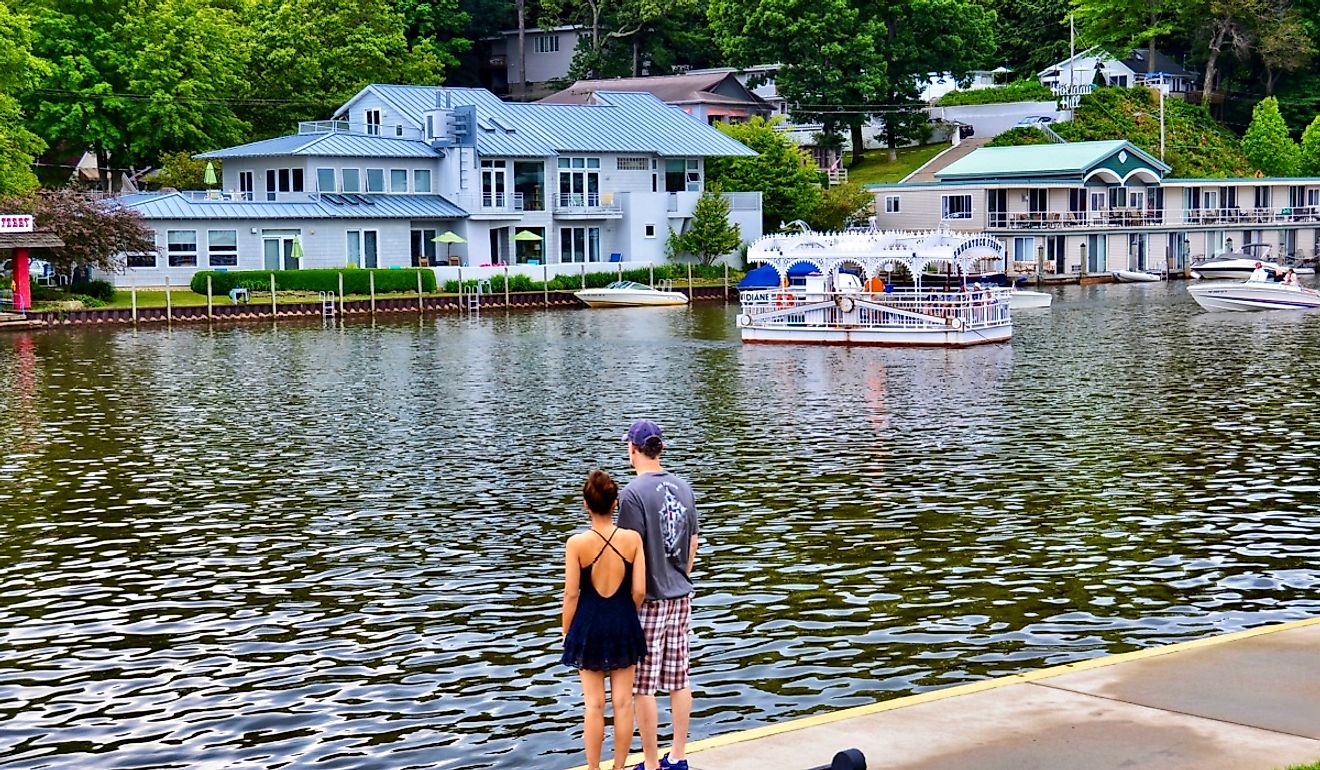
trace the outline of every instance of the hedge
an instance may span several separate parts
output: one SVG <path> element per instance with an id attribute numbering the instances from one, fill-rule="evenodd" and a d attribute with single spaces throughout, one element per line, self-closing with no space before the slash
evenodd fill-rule
<path id="1" fill-rule="evenodd" d="M 966 91 L 956 90 L 945 94 L 936 101 L 936 106 L 960 106 L 1031 101 L 1055 101 L 1057 97 L 1050 88 L 1033 79 L 1016 81 L 999 87 L 978 89 Z"/>
<path id="2" fill-rule="evenodd" d="M 582 289 L 583 277 L 579 272 L 554 276 L 546 284 L 522 274 L 509 274 L 509 288 L 510 292 L 559 291 L 576 291 Z M 687 264 L 665 264 L 655 266 L 653 274 L 650 269 L 635 269 L 622 271 L 622 280 L 648 283 L 652 277 L 657 281 L 668 279 L 677 282 L 687 280 Z M 587 288 L 599 288 L 621 279 L 617 270 L 606 272 L 587 272 L 585 278 Z M 721 265 L 708 265 L 692 264 L 692 279 L 714 279 L 723 277 L 725 268 Z M 492 292 L 500 293 L 504 292 L 504 275 L 496 275 L 486 279 Z M 448 280 L 443 287 L 445 292 L 456 293 L 459 289 L 457 280 Z M 477 285 L 477 280 L 464 280 L 464 290 L 473 290 Z M 741 273 L 730 270 L 730 282 L 740 279 Z"/>
<path id="3" fill-rule="evenodd" d="M 368 269 L 347 268 L 343 269 L 317 269 L 274 271 L 205 271 L 196 273 L 191 280 L 191 291 L 205 295 L 207 291 L 207 277 L 211 278 L 214 295 L 227 295 L 232 288 L 241 287 L 254 291 L 269 291 L 271 275 L 275 275 L 276 291 L 338 292 L 339 276 L 343 276 L 345 294 L 366 294 L 370 293 L 369 276 L 375 275 L 375 292 L 380 293 L 416 292 L 420 273 L 423 292 L 433 292 L 436 287 L 435 275 L 431 270 L 405 269 Z"/>

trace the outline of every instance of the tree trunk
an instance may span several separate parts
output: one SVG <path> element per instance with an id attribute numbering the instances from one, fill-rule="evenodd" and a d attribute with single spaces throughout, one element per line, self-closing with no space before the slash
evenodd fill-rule
<path id="1" fill-rule="evenodd" d="M 638 38 L 634 37 L 632 44 L 633 53 L 632 72 L 632 77 L 641 77 L 640 64 L 640 42 Z"/>
<path id="2" fill-rule="evenodd" d="M 1267 73 L 1266 86 L 1266 95 L 1271 96 L 1273 95 L 1277 72 L 1273 68 L 1267 67 L 1266 69 Z"/>
<path id="3" fill-rule="evenodd" d="M 109 164 L 110 160 L 107 152 L 101 146 L 96 146 L 94 149 L 97 160 L 98 176 L 98 184 L 101 191 L 108 192 L 112 192 Z"/>
<path id="4" fill-rule="evenodd" d="M 525 13 L 526 0 L 516 0 L 518 31 L 518 85 L 515 94 L 523 100 L 526 96 L 526 22 Z"/>
<path id="5" fill-rule="evenodd" d="M 1217 23 L 1208 47 L 1208 54 L 1202 91 L 1202 106 L 1209 107 L 1211 103 L 1211 98 L 1213 91 L 1213 84 L 1216 73 L 1217 59 L 1220 54 L 1226 34 L 1226 30 L 1222 24 Z"/>
<path id="6" fill-rule="evenodd" d="M 852 157 L 849 166 L 857 166 L 863 161 L 865 154 L 864 140 L 862 134 L 862 125 L 855 121 L 850 127 L 850 138 L 852 153 Z"/>

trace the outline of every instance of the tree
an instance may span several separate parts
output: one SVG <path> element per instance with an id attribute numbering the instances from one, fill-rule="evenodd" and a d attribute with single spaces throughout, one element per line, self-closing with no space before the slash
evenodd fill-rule
<path id="1" fill-rule="evenodd" d="M 777 92 L 789 102 L 794 120 L 823 123 L 827 134 L 846 128 L 850 131 L 854 165 L 862 161 L 865 151 L 861 128 L 883 100 L 888 86 L 876 25 L 846 0 L 710 0 L 708 14 L 715 38 L 732 66 L 747 66 L 773 61 L 781 63 L 775 79 Z"/>
<path id="2" fill-rule="evenodd" d="M 1317 116 L 1304 131 L 1300 148 L 1300 174 L 1314 176 L 1320 176 L 1320 115 Z"/>
<path id="3" fill-rule="evenodd" d="M 670 237 L 673 250 L 689 253 L 697 257 L 703 265 L 712 265 L 715 259 L 736 249 L 741 242 L 740 226 L 729 222 L 730 202 L 717 192 L 707 190 L 697 202 L 689 229 L 679 235 L 671 232 Z"/>
<path id="4" fill-rule="evenodd" d="M 834 231 L 842 230 L 855 220 L 867 218 L 874 212 L 875 195 L 856 183 L 833 185 L 824 191 L 814 212 L 807 220 L 815 230 Z"/>
<path id="5" fill-rule="evenodd" d="M 0 194 L 22 193 L 34 189 L 38 183 L 32 169 L 35 159 L 45 148 L 45 142 L 26 128 L 19 102 L 9 95 L 17 90 L 29 88 L 43 72 L 44 64 L 31 56 L 32 33 L 27 18 L 11 11 L 4 1 L 0 0 Z"/>
<path id="6" fill-rule="evenodd" d="M 48 251 L 50 262 L 57 271 L 67 273 L 77 268 L 93 268 L 105 272 L 119 272 L 124 269 L 124 253 L 153 253 L 157 251 L 153 232 L 137 212 L 101 198 L 86 195 L 70 189 L 44 191 L 24 197 L 0 198 L 0 210 L 34 214 L 37 228 L 51 231 L 63 241 L 64 247 Z"/>
<path id="7" fill-rule="evenodd" d="M 163 188 L 173 188 L 177 190 L 197 190 L 205 188 L 205 168 L 208 161 L 194 158 L 189 152 L 173 152 L 162 155 L 158 171 L 150 178 L 151 182 Z M 216 177 L 220 179 L 221 169 L 219 161 L 213 161 Z"/>
<path id="8" fill-rule="evenodd" d="M 541 0 L 542 23 L 578 23 L 587 27 L 589 34 L 579 42 L 571 74 L 580 77 L 600 77 L 601 67 L 607 56 L 607 49 L 613 43 L 635 40 L 637 35 L 670 14 L 682 14 L 696 7 L 694 0 L 582 0 L 578 3 L 567 0 Z"/>
<path id="9" fill-rule="evenodd" d="M 1080 37 L 1085 44 L 1098 46 L 1118 59 L 1127 58 L 1133 50 L 1145 46 L 1148 50 L 1147 61 L 1148 73 L 1154 73 L 1157 40 L 1169 36 L 1180 28 L 1184 6 L 1188 4 L 1188 0 L 1074 0 L 1074 21 Z"/>
<path id="10" fill-rule="evenodd" d="M 1193 17 L 1201 20 L 1202 34 L 1206 40 L 1207 55 L 1202 90 L 1202 103 L 1208 105 L 1211 101 L 1221 55 L 1229 53 L 1240 60 L 1246 60 L 1254 44 L 1253 24 L 1262 14 L 1266 6 L 1266 0 L 1207 0 L 1201 8 L 1193 12 Z"/>
<path id="11" fill-rule="evenodd" d="M 996 62 L 1012 67 L 1020 77 L 1034 77 L 1035 73 L 1069 56 L 1069 35 L 1068 16 L 1071 6 L 1070 0 L 976 0 L 982 5 L 996 12 L 994 30 L 998 56 Z"/>
<path id="12" fill-rule="evenodd" d="M 783 118 L 768 121 L 757 116 L 744 124 L 716 124 L 718 129 L 757 152 L 755 157 L 709 158 L 706 162 L 706 180 L 708 186 L 725 191 L 760 191 L 762 195 L 763 227 L 768 232 L 777 230 L 781 223 L 806 218 L 814 211 L 820 194 L 820 173 L 803 150 L 774 128 Z"/>
<path id="13" fill-rule="evenodd" d="M 1266 68 L 1266 95 L 1273 95 L 1277 78 L 1280 73 L 1289 73 L 1303 70 L 1310 63 L 1314 48 L 1300 13 L 1284 5 L 1275 7 L 1275 13 L 1265 20 L 1258 33 L 1258 51 L 1262 62 Z"/>
<path id="14" fill-rule="evenodd" d="M 1255 106 L 1251 123 L 1242 139 L 1242 149 L 1250 161 L 1262 172 L 1268 176 L 1293 176 L 1297 174 L 1300 161 L 1299 148 L 1289 135 L 1288 129 L 1279 111 L 1277 100 L 1273 97 L 1267 97 Z"/>

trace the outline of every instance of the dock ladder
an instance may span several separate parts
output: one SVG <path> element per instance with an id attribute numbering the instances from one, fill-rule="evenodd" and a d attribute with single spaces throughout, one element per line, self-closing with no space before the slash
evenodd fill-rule
<path id="1" fill-rule="evenodd" d="M 319 292 L 319 296 L 321 305 L 323 318 L 332 318 L 336 315 L 335 300 L 335 294 L 332 292 Z"/>
<path id="2" fill-rule="evenodd" d="M 481 299 L 484 292 L 489 289 L 489 284 L 484 281 L 477 281 L 473 289 L 465 291 L 460 287 L 460 310 L 472 314 L 480 315 Z"/>

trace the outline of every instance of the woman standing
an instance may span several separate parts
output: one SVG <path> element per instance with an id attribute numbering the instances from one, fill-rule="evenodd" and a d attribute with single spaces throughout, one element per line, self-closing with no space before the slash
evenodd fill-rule
<path id="1" fill-rule="evenodd" d="M 605 676 L 609 675 L 614 721 L 614 769 L 623 770 L 632 739 L 634 721 L 632 688 L 635 665 L 646 655 L 646 642 L 636 610 L 645 598 L 646 580 L 642 541 L 639 533 L 612 525 L 619 488 L 606 472 L 597 470 L 590 473 L 583 490 L 584 506 L 590 517 L 590 529 L 571 536 L 566 543 L 565 578 L 562 623 L 564 638 L 563 664 L 578 668 L 585 702 L 584 741 L 589 769 L 599 770 L 604 732 Z"/>

